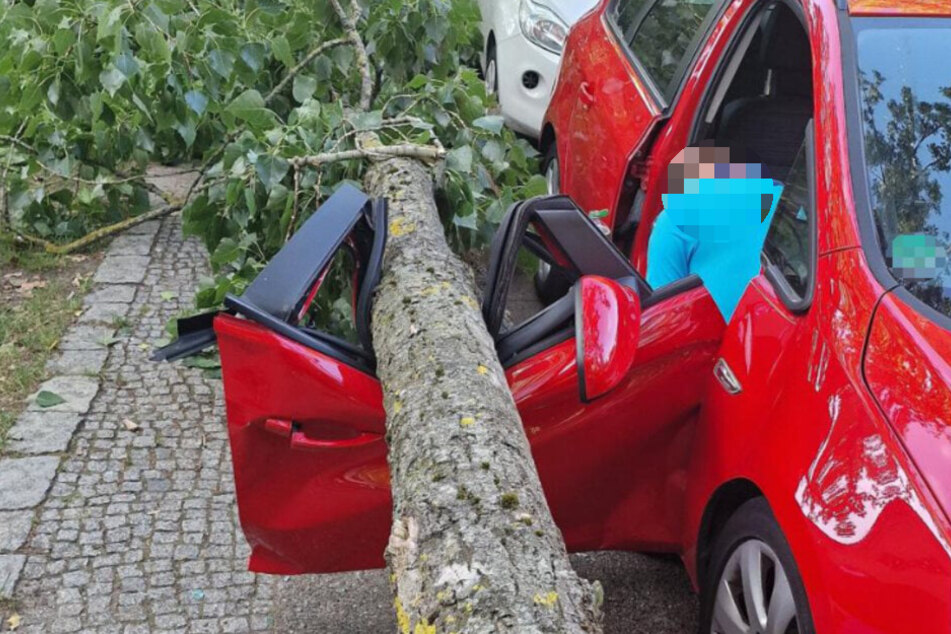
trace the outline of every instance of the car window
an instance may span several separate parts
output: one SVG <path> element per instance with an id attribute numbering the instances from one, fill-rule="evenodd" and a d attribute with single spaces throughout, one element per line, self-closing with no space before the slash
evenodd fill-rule
<path id="1" fill-rule="evenodd" d="M 640 17 L 644 8 L 652 0 L 620 0 L 615 3 L 611 14 L 613 19 L 624 42 L 630 45 Z"/>
<path id="2" fill-rule="evenodd" d="M 856 20 L 862 134 L 868 192 L 881 246 L 892 276 L 916 298 L 945 316 L 951 316 L 951 267 L 948 262 L 951 251 L 951 79 L 944 64 L 935 62 L 951 57 L 951 19 L 897 20 Z"/>
<path id="3" fill-rule="evenodd" d="M 809 191 L 807 150 L 804 145 L 799 152 L 786 179 L 764 246 L 763 253 L 769 263 L 777 268 L 793 291 L 801 298 L 805 297 L 808 291 L 811 261 L 809 220 L 813 212 L 811 195 Z"/>
<path id="4" fill-rule="evenodd" d="M 669 101 L 676 92 L 688 57 L 692 53 L 701 34 L 701 27 L 707 17 L 717 6 L 716 0 L 659 0 L 651 7 L 639 26 L 632 40 L 628 40 L 631 50 L 662 94 Z"/>

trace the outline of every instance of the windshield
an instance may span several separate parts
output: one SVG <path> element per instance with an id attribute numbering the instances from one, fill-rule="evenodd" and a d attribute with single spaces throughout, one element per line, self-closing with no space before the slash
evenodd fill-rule
<path id="1" fill-rule="evenodd" d="M 951 270 L 948 265 L 948 250 L 951 245 L 951 19 L 894 19 L 866 18 L 854 20 L 859 71 L 861 119 L 868 190 L 880 243 L 893 276 L 916 297 L 945 315 L 951 316 Z"/>

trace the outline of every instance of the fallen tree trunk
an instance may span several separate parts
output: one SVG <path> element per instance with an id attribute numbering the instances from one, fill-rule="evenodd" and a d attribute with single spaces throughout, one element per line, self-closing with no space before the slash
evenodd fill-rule
<path id="1" fill-rule="evenodd" d="M 600 588 L 578 577 L 570 565 L 560 532 L 551 518 L 522 425 L 491 338 L 482 320 L 471 272 L 448 248 L 433 199 L 432 172 L 416 160 L 393 158 L 371 165 L 364 180 L 370 195 L 389 198 L 389 231 L 383 275 L 375 297 L 372 331 L 387 415 L 387 437 L 394 504 L 393 527 L 386 555 L 393 581 L 398 622 L 401 632 L 600 632 Z"/>

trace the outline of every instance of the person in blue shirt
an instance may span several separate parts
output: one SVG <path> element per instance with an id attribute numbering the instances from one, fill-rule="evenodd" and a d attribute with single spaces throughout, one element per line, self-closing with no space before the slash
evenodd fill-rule
<path id="1" fill-rule="evenodd" d="M 693 274 L 699 275 L 725 320 L 729 321 L 750 280 L 760 272 L 760 254 L 783 187 L 766 176 L 761 163 L 741 161 L 748 156 L 740 150 L 707 145 L 685 148 L 669 164 L 666 192 L 662 197 L 664 208 L 655 220 L 648 246 L 647 281 L 655 289 Z"/>

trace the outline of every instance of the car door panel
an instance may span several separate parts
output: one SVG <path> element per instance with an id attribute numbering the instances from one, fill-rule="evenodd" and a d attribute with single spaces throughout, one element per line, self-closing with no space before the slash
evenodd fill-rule
<path id="1" fill-rule="evenodd" d="M 687 453 L 705 381 L 712 368 L 724 324 L 706 290 L 698 286 L 646 309 L 642 317 L 640 340 L 633 369 L 624 382 L 605 397 L 585 405 L 579 399 L 574 337 L 510 368 L 507 376 L 526 430 L 552 513 L 571 551 L 625 548 L 676 551 L 680 525 Z"/>
<path id="2" fill-rule="evenodd" d="M 248 567 L 253 571 L 280 574 L 340 571 L 382 567 L 385 541 L 389 532 L 391 501 L 384 439 L 385 423 L 381 389 L 377 379 L 341 361 L 311 349 L 248 320 L 222 314 L 214 321 L 221 357 L 228 427 L 240 521 L 252 550 Z"/>
<path id="3" fill-rule="evenodd" d="M 571 87 L 576 93 L 567 131 L 569 152 L 563 161 L 564 170 L 562 175 L 564 190 L 570 193 L 585 212 L 608 210 L 609 215 L 601 220 L 609 227 L 613 227 L 615 206 L 630 155 L 639 146 L 661 116 L 660 109 L 631 65 L 626 53 L 601 14 L 593 14 L 582 22 L 584 30 L 578 34 L 579 44 L 576 48 L 584 51 L 584 59 L 579 58 Z"/>

